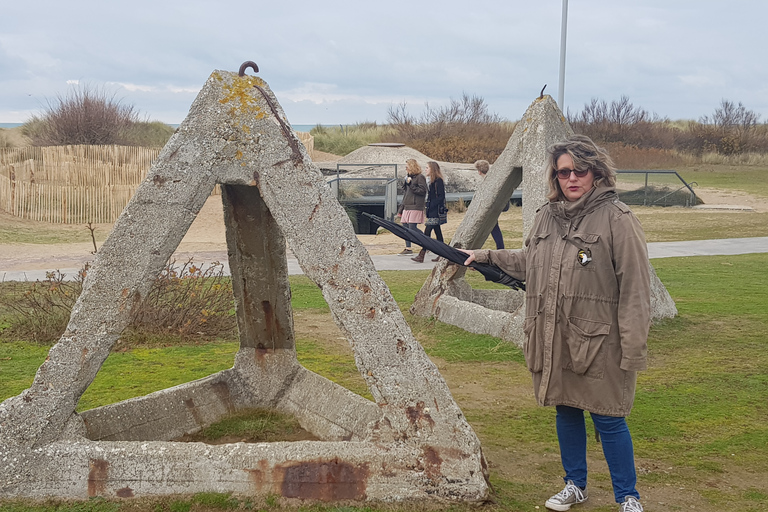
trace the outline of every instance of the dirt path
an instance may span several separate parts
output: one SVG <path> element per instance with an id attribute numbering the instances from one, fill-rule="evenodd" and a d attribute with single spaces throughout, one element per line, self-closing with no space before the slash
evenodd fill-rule
<path id="1" fill-rule="evenodd" d="M 41 270 L 50 270 L 58 268 L 78 268 L 93 258 L 93 242 L 57 243 L 0 243 L 0 271 Z M 176 251 L 175 258 L 180 261 L 193 257 L 202 261 L 210 261 L 223 258 L 226 251 L 225 231 L 220 197 L 212 196 L 206 203 Z M 707 205 L 724 205 L 751 208 L 759 212 L 768 212 L 768 200 L 741 192 L 702 188 L 695 190 Z M 357 235 L 371 255 L 397 253 L 402 247 L 402 240 L 387 232 L 377 235 Z M 59 225 L 16 219 L 0 212 L 0 222 L 13 224 L 14 229 L 30 231 L 41 230 L 49 232 L 57 231 L 72 232 L 85 229 L 81 226 Z M 463 214 L 451 212 L 447 226 L 443 226 L 443 232 L 449 240 L 463 218 Z M 112 224 L 100 224 L 95 226 L 98 240 L 103 240 L 112 229 Z"/>

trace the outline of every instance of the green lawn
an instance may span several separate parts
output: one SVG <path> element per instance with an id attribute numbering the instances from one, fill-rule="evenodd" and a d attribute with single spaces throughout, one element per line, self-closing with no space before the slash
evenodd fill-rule
<path id="1" fill-rule="evenodd" d="M 678 306 L 680 316 L 653 326 L 649 339 L 650 369 L 640 374 L 635 407 L 628 420 L 634 437 L 639 475 L 639 488 L 654 510 L 682 510 L 694 506 L 698 510 L 765 510 L 768 503 L 765 487 L 768 462 L 768 297 L 765 291 L 768 254 L 656 259 L 653 265 Z M 494 510 L 534 510 L 559 485 L 560 471 L 552 409 L 537 407 L 532 399 L 528 374 L 518 349 L 492 337 L 469 334 L 459 328 L 416 317 L 404 314 L 430 356 L 436 360 L 462 409 L 480 437 L 489 462 L 497 503 L 488 507 Z M 92 386 L 82 398 L 80 410 L 161 389 L 230 367 L 238 344 L 230 339 L 205 344 L 136 349 L 111 354 Z M 91 501 L 84 504 L 41 505 L 39 510 L 209 510 L 257 507 L 253 502 L 217 495 L 200 495 L 193 497 L 130 502 Z M 12 396 L 28 386 L 48 349 L 20 341 L 0 344 L 0 400 Z M 297 342 L 302 364 L 367 396 L 351 355 L 328 350 L 325 341 L 304 335 Z M 382 272 L 396 299 L 406 311 L 428 272 Z M 303 276 L 291 277 L 294 309 L 324 315 L 328 310 L 317 287 Z M 610 483 L 605 467 L 596 462 L 590 476 L 595 498 L 609 493 Z M 369 507 L 312 506 L 303 510 L 374 510 Z M 30 503 L 16 502 L 2 504 L 0 510 L 34 510 Z M 583 510 L 614 510 L 614 506 L 596 501 Z M 590 440 L 590 460 L 601 461 L 599 446 Z M 472 510 L 458 504 L 453 510 Z"/>

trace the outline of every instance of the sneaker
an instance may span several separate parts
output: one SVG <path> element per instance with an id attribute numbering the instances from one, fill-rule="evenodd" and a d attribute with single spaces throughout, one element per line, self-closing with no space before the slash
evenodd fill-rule
<path id="1" fill-rule="evenodd" d="M 409 255 L 413 254 L 413 251 L 411 249 L 407 248 L 404 249 L 404 250 L 397 254 L 400 255 Z"/>
<path id="2" fill-rule="evenodd" d="M 643 508 L 640 502 L 633 496 L 626 496 L 624 502 L 620 504 L 619 512 L 643 512 Z"/>
<path id="3" fill-rule="evenodd" d="M 545 507 L 552 510 L 559 511 L 568 511 L 572 505 L 582 503 L 587 500 L 588 497 L 586 489 L 582 490 L 570 480 L 569 480 L 563 490 L 550 498 L 545 503 Z M 630 511 L 633 509 L 627 509 Z"/>

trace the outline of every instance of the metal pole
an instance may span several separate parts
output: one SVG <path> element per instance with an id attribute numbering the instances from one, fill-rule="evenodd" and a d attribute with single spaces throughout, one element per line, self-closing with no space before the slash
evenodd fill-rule
<path id="1" fill-rule="evenodd" d="M 563 0 L 562 7 L 561 36 L 560 59 L 559 79 L 558 98 L 558 105 L 563 112 L 565 112 L 564 101 L 565 73 L 566 40 L 567 28 L 567 22 L 568 0 Z"/>

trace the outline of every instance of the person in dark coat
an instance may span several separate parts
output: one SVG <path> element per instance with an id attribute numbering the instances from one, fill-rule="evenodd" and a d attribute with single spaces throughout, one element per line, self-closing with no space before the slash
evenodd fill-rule
<path id="1" fill-rule="evenodd" d="M 492 230 L 491 234 L 497 249 L 505 249 L 503 236 L 497 221 Z M 490 168 L 490 163 L 486 160 L 477 160 L 474 165 L 479 175 L 484 179 Z M 508 201 L 503 211 L 507 211 L 509 208 L 509 203 Z"/>
<path id="2" fill-rule="evenodd" d="M 523 250 L 471 250 L 465 265 L 475 261 L 495 264 L 514 277 L 526 281 L 526 309 L 523 329 L 525 333 L 524 355 L 532 378 L 538 404 L 556 407 L 556 426 L 566 487 L 547 500 L 545 506 L 551 510 L 564 511 L 587 500 L 587 440 L 584 411 L 589 412 L 600 439 L 612 480 L 614 496 L 622 512 L 643 512 L 636 485 L 633 443 L 625 418 L 630 412 L 634 401 L 637 372 L 647 368 L 647 337 L 650 325 L 650 271 L 644 234 L 638 219 L 619 198 L 615 190 L 616 173 L 609 155 L 584 135 L 576 135 L 548 149 L 547 179 L 550 187 L 549 203 L 539 209 Z"/>
<path id="3" fill-rule="evenodd" d="M 406 169 L 407 175 L 403 183 L 404 191 L 402 203 L 397 214 L 400 218 L 402 225 L 409 229 L 418 230 L 418 224 L 424 223 L 424 211 L 427 192 L 427 185 L 426 180 L 418 163 L 415 159 L 408 159 L 406 162 Z M 401 255 L 409 255 L 413 254 L 410 241 L 406 239 L 404 250 L 397 254 Z"/>
<path id="4" fill-rule="evenodd" d="M 447 222 L 447 214 L 445 202 L 445 188 L 443 176 L 438 163 L 430 160 L 425 168 L 428 182 L 428 192 L 426 204 L 426 215 L 425 228 L 424 232 L 426 236 L 430 236 L 434 230 L 436 240 L 443 242 L 444 240 L 440 225 Z M 418 255 L 411 259 L 419 263 L 423 262 L 427 251 L 422 248 Z M 439 257 L 435 257 L 432 261 L 438 261 Z"/>

